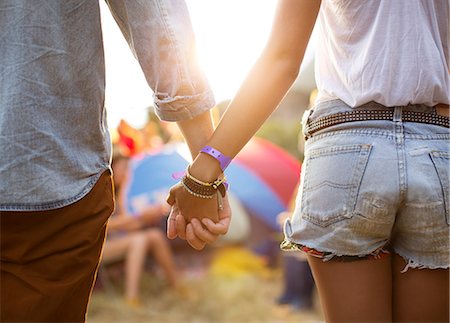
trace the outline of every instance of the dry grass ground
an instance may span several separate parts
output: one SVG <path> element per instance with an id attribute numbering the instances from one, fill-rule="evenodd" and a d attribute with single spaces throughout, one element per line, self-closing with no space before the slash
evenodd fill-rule
<path id="1" fill-rule="evenodd" d="M 142 282 L 142 306 L 137 309 L 130 308 L 123 300 L 123 290 L 119 281 L 115 281 L 107 287 L 94 290 L 88 314 L 88 323 L 108 323 L 117 322 L 121 323 L 156 322 L 160 323 L 199 322 L 322 322 L 323 318 L 319 310 L 319 305 L 316 300 L 316 309 L 309 311 L 296 311 L 289 307 L 275 306 L 274 299 L 281 294 L 282 286 L 282 278 L 280 270 L 275 270 L 249 274 L 227 275 L 221 275 L 208 270 L 201 271 L 197 270 L 192 272 L 186 272 L 182 290 L 175 291 L 167 287 L 163 278 L 150 271 L 146 272 Z"/>

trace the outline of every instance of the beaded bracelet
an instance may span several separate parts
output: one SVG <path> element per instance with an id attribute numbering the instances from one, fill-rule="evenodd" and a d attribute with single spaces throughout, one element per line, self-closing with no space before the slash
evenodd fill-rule
<path id="1" fill-rule="evenodd" d="M 218 178 L 214 181 L 210 183 L 207 183 L 200 180 L 191 175 L 189 171 L 189 167 L 188 167 L 185 172 L 185 176 L 200 185 L 205 186 L 209 186 L 215 189 L 215 190 L 219 190 L 222 196 L 225 196 L 225 193 L 228 188 L 228 184 L 226 181 L 226 176 L 220 177 Z"/>
<path id="2" fill-rule="evenodd" d="M 188 178 L 186 175 L 182 178 L 181 183 L 187 192 L 194 196 L 201 198 L 210 199 L 214 196 L 217 190 L 215 189 L 211 186 L 199 186 L 202 188 L 199 190 L 197 190 L 199 184 L 195 182 L 192 179 Z M 217 194 L 218 209 L 223 211 L 223 203 L 222 196 L 224 196 L 220 190 L 221 194 Z M 211 195 L 211 191 L 209 191 L 205 188 L 208 188 L 213 189 L 213 193 Z M 224 186 L 223 182 L 219 188 Z M 190 186 L 193 184 L 197 184 L 197 186 Z"/>
<path id="3" fill-rule="evenodd" d="M 212 195 L 206 195 L 206 194 L 202 192 L 200 193 L 191 189 L 187 183 L 186 185 L 185 178 L 182 179 L 181 183 L 188 193 L 197 197 L 208 199 L 209 199 L 213 198 L 214 194 Z"/>
<path id="4" fill-rule="evenodd" d="M 225 177 L 216 179 L 216 180 L 210 183 L 206 183 L 197 179 L 190 174 L 187 168 L 185 175 L 181 178 L 181 183 L 186 190 L 191 194 L 197 197 L 204 198 L 211 198 L 215 195 L 218 190 L 221 196 L 225 196 L 226 190 L 225 182 L 226 178 Z"/>

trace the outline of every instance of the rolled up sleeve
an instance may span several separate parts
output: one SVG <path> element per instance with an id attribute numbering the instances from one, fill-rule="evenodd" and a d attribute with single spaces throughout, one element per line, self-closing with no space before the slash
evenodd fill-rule
<path id="1" fill-rule="evenodd" d="M 196 55 L 195 39 L 187 8 L 184 0 L 135 0 L 131 1 L 121 0 L 107 0 L 110 10 L 140 65 L 148 83 L 154 93 L 155 112 L 164 121 L 177 121 L 190 119 L 212 108 L 215 104 L 214 96 L 206 78 L 199 67 Z"/>

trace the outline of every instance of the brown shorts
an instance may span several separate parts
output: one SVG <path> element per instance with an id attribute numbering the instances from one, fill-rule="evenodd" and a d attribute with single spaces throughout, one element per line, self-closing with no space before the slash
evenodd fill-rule
<path id="1" fill-rule="evenodd" d="M 113 210 L 113 195 L 110 171 L 103 173 L 89 194 L 79 201 L 63 208 L 45 211 L 19 212 L 0 212 L 1 247 L 0 252 L 0 318 L 1 322 L 84 322 L 88 303 L 98 266 L 104 240 L 107 221 Z"/>

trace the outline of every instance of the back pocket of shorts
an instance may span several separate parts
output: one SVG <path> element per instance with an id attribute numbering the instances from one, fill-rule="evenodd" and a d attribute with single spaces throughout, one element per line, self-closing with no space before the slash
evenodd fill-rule
<path id="1" fill-rule="evenodd" d="M 436 169 L 441 184 L 443 196 L 443 200 L 445 212 L 446 221 L 450 226 L 449 203 L 450 205 L 449 197 L 450 199 L 449 192 L 450 187 L 449 182 L 449 175 L 450 177 L 449 170 L 450 165 L 449 162 L 449 152 L 439 151 L 434 151 L 430 153 L 430 156 Z"/>
<path id="2" fill-rule="evenodd" d="M 301 212 L 304 219 L 320 226 L 324 227 L 337 222 L 341 220 L 351 218 L 355 208 L 359 187 L 365 170 L 372 146 L 367 144 L 360 145 L 336 146 L 313 149 L 308 152 L 305 157 L 305 165 L 301 204 Z"/>

